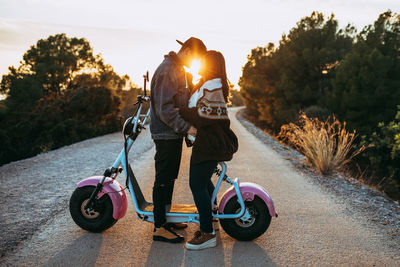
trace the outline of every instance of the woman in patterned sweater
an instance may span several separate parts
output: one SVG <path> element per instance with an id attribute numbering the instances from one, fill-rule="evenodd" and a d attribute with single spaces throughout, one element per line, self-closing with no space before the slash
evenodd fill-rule
<path id="1" fill-rule="evenodd" d="M 238 150 L 238 144 L 237 137 L 230 128 L 230 121 L 228 116 L 227 107 L 229 95 L 229 89 L 225 66 L 225 61 L 223 55 L 219 52 L 211 50 L 207 52 L 202 62 L 202 68 L 200 72 L 202 78 L 198 84 L 194 89 L 189 101 L 188 107 L 181 111 L 183 117 L 197 129 L 197 133 L 194 141 L 190 164 L 190 186 L 200 217 L 200 230 L 196 232 L 193 238 L 184 245 L 189 249 L 197 250 L 216 246 L 216 238 L 215 233 L 212 227 L 212 214 L 211 195 L 214 187 L 211 181 L 211 177 L 216 167 L 218 162 L 231 160 L 233 155 Z"/>

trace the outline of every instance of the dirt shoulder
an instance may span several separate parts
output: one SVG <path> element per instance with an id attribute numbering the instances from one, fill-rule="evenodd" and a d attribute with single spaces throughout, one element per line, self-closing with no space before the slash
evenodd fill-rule
<path id="1" fill-rule="evenodd" d="M 80 142 L 27 159 L 10 163 L 0 167 L 0 223 L 0 258 L 16 248 L 22 241 L 28 239 L 43 225 L 51 219 L 56 218 L 63 210 L 69 210 L 69 199 L 78 182 L 86 177 L 103 174 L 104 170 L 112 165 L 123 146 L 123 137 L 121 133 L 115 133 Z M 131 159 L 138 157 L 153 146 L 149 131 L 145 131 L 138 139 L 141 139 L 130 154 Z"/>
<path id="2" fill-rule="evenodd" d="M 304 156 L 298 152 L 280 143 L 262 130 L 255 126 L 244 117 L 244 108 L 237 113 L 237 118 L 246 129 L 264 143 L 269 145 L 284 158 L 290 162 L 305 178 L 311 182 L 320 186 L 322 190 L 330 194 L 334 195 L 336 200 L 351 207 L 347 212 L 349 216 L 353 216 L 353 212 L 357 212 L 369 219 L 366 222 L 380 227 L 386 231 L 396 244 L 400 244 L 400 204 L 388 198 L 378 191 L 364 185 L 356 179 L 337 173 L 330 176 L 319 175 L 314 172 L 304 164 L 305 160 Z"/>

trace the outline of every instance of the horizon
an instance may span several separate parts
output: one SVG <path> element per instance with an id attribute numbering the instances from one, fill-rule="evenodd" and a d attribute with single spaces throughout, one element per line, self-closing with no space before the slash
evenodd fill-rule
<path id="1" fill-rule="evenodd" d="M 78 1 L 20 0 L 10 2 L 0 0 L 0 75 L 7 74 L 10 66 L 18 67 L 24 53 L 39 40 L 58 33 L 66 33 L 68 37 L 86 38 L 89 42 L 95 54 L 101 54 L 106 64 L 110 64 L 119 75 L 127 74 L 133 83 L 142 86 L 142 76 L 148 69 L 151 75 L 169 51 L 178 51 L 180 47 L 176 39 L 184 41 L 193 35 L 203 40 L 208 49 L 221 51 L 225 55 L 228 78 L 236 87 L 242 72 L 242 68 L 247 61 L 247 57 L 253 48 L 264 46 L 271 42 L 277 45 L 283 34 L 287 34 L 301 18 L 311 15 L 312 11 L 322 12 L 327 19 L 333 12 L 339 23 L 339 28 L 343 28 L 349 23 L 355 26 L 358 32 L 368 25 L 373 24 L 380 14 L 388 10 L 398 13 L 400 6 L 400 2 L 372 0 L 364 1 L 359 0 L 347 1 L 328 1 L 321 3 L 315 0 L 308 0 L 298 3 L 293 0 L 280 1 L 274 0 L 269 1 L 253 0 L 245 2 L 235 1 L 222 1 L 215 3 L 211 1 L 204 1 L 201 6 L 192 1 L 183 3 L 178 0 L 166 3 L 158 0 L 129 2 L 120 0 L 110 3 L 106 1 L 86 1 L 82 4 Z M 63 9 L 63 14 L 59 14 L 59 9 Z"/>

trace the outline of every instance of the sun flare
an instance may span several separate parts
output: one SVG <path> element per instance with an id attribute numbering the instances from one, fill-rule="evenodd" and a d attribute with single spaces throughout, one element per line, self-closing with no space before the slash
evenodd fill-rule
<path id="1" fill-rule="evenodd" d="M 193 77 L 192 81 L 194 85 L 195 84 L 196 84 L 201 77 L 199 74 L 199 73 L 201 66 L 201 61 L 199 60 L 192 60 L 192 61 L 189 68 L 185 68 L 188 73 L 190 73 Z"/>

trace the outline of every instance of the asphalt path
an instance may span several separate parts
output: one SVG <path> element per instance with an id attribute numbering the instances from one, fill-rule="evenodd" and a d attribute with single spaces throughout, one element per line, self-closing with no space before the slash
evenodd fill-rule
<path id="1" fill-rule="evenodd" d="M 76 226 L 69 214 L 67 201 L 62 202 L 62 209 L 35 232 L 32 237 L 22 242 L 18 248 L 1 259 L 0 265 L 37 266 L 227 266 L 301 266 L 314 265 L 333 266 L 337 265 L 376 266 L 400 266 L 400 254 L 397 244 L 392 244 L 385 231 L 365 223 L 367 219 L 361 215 L 348 216 L 350 207 L 344 205 L 316 185 L 310 183 L 285 160 L 271 148 L 261 142 L 246 130 L 235 117 L 236 109 L 230 111 L 232 126 L 239 139 L 239 150 L 228 164 L 228 175 L 233 178 L 238 176 L 241 181 L 249 181 L 257 183 L 266 188 L 274 201 L 279 217 L 273 218 L 270 227 L 264 235 L 250 242 L 240 242 L 230 237 L 221 229 L 217 235 L 218 247 L 202 251 L 187 251 L 182 244 L 170 244 L 152 241 L 152 224 L 139 220 L 130 201 L 127 215 L 107 231 L 97 234 L 87 232 Z M 154 176 L 154 147 L 134 156 L 132 167 L 147 199 L 151 201 L 151 193 Z M 189 149 L 184 149 L 180 172 L 172 202 L 190 204 L 194 202 L 188 184 Z M 187 229 L 179 232 L 189 239 L 199 226 L 191 223 Z M 147 130 L 137 141 L 150 138 Z M 116 135 L 111 135 L 114 143 L 119 139 Z M 229 186 L 224 184 L 220 194 Z M 114 155 L 119 154 L 117 150 L 109 152 Z M 124 178 L 120 176 L 119 181 L 124 184 Z M 79 166 L 82 162 L 77 160 L 75 165 Z"/>

